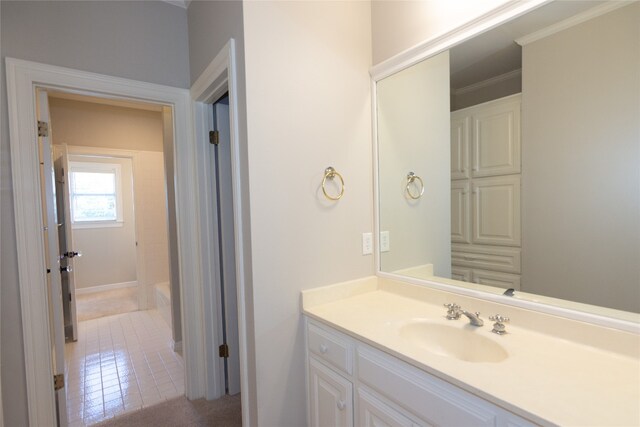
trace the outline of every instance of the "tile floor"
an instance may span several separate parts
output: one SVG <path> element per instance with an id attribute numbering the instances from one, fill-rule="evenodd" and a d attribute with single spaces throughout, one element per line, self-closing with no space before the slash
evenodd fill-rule
<path id="1" fill-rule="evenodd" d="M 91 425 L 118 415 L 147 407 L 184 394 L 184 371 L 182 357 L 171 349 L 171 332 L 156 310 L 150 310 L 121 314 L 79 322 L 79 340 L 65 345 L 67 411 L 69 426 L 76 427 Z"/>

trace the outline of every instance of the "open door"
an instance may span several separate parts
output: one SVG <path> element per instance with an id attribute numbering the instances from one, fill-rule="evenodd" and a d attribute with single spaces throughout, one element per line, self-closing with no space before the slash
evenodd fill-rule
<path id="1" fill-rule="evenodd" d="M 54 164 L 56 183 L 56 202 L 58 217 L 58 227 L 59 249 L 61 268 L 62 299 L 65 337 L 66 341 L 78 341 L 78 330 L 75 295 L 75 285 L 74 258 L 82 254 L 74 249 L 71 220 L 70 200 L 70 186 L 68 153 L 66 144 L 54 146 L 55 160 Z"/>
<path id="2" fill-rule="evenodd" d="M 212 149 L 215 180 L 215 189 L 217 196 L 219 250 L 220 262 L 220 274 L 222 310 L 223 338 L 228 350 L 225 360 L 225 382 L 227 394 L 234 395 L 240 392 L 239 334 L 238 327 L 237 293 L 236 274 L 235 245 L 233 198 L 232 184 L 229 107 L 224 99 L 213 105 L 214 117 L 214 126 L 218 133 L 218 142 Z"/>
<path id="3" fill-rule="evenodd" d="M 41 169 L 41 188 L 43 204 L 43 230 L 45 245 L 45 254 L 47 274 L 47 292 L 52 343 L 52 366 L 54 374 L 52 385 L 55 391 L 58 425 L 62 427 L 67 426 L 66 396 L 64 386 L 64 372 L 65 368 L 64 353 L 64 347 L 65 343 L 62 286 L 62 266 L 60 262 L 57 207 L 56 202 L 56 191 L 52 149 L 48 102 L 48 96 L 45 90 L 37 89 L 37 118 L 39 149 Z"/>

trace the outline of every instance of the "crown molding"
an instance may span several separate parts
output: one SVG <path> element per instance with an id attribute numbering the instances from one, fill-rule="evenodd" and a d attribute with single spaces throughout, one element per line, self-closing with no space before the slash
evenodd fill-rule
<path id="1" fill-rule="evenodd" d="M 632 4 L 635 1 L 610 1 L 594 7 L 583 12 L 532 33 L 519 38 L 514 41 L 519 45 L 523 46 L 547 37 L 556 33 L 600 16 L 622 7 Z"/>
<path id="2" fill-rule="evenodd" d="M 510 71 L 467 86 L 457 89 L 453 89 L 452 92 L 455 95 L 460 95 L 478 90 L 519 76 L 523 73 L 521 69 L 515 69 L 517 70 Z"/>

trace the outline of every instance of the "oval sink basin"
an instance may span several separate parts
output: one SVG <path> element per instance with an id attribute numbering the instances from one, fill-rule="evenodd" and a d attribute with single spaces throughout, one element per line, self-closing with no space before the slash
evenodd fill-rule
<path id="1" fill-rule="evenodd" d="M 426 321 L 414 321 L 401 327 L 399 332 L 401 336 L 415 345 L 437 355 L 455 358 L 462 361 L 480 363 L 499 363 L 508 357 L 508 353 L 501 345 L 486 337 L 477 333 L 477 331 L 460 326 L 451 326 L 433 323 Z"/>

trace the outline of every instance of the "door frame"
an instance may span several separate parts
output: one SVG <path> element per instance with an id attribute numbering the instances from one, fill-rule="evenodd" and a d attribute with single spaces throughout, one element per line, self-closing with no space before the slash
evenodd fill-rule
<path id="1" fill-rule="evenodd" d="M 6 58 L 8 106 L 19 283 L 23 332 L 29 421 L 30 425 L 56 425 L 55 401 L 52 382 L 50 322 L 46 294 L 42 291 L 46 286 L 44 244 L 41 231 L 42 223 L 42 211 L 39 180 L 36 123 L 36 103 L 35 88 L 41 87 L 105 98 L 137 100 L 171 106 L 174 111 L 174 148 L 179 261 L 185 370 L 185 393 L 188 399 L 203 398 L 205 389 L 205 368 L 203 330 L 203 310 L 199 219 L 197 186 L 198 178 L 195 171 L 196 157 L 192 120 L 191 99 L 189 90 L 131 80 L 11 58 Z"/>
<path id="2" fill-rule="evenodd" d="M 252 330 L 247 315 L 247 296 L 250 292 L 249 281 L 250 258 L 244 254 L 249 251 L 249 238 L 248 221 L 243 219 L 248 216 L 248 210 L 243 203 L 243 198 L 246 194 L 241 151 L 238 105 L 239 103 L 235 40 L 231 37 L 211 62 L 191 86 L 191 94 L 195 128 L 195 144 L 199 160 L 197 164 L 201 198 L 199 209 L 202 213 L 201 230 L 208 236 L 213 236 L 213 231 L 209 229 L 207 218 L 215 214 L 210 200 L 211 190 L 207 188 L 209 169 L 207 150 L 209 143 L 209 131 L 213 129 L 213 105 L 224 93 L 228 91 L 229 105 L 230 135 L 235 247 L 239 349 L 242 419 L 245 426 L 251 425 L 256 409 L 251 403 L 255 404 L 255 379 L 250 362 L 252 355 L 249 335 Z M 201 252 L 216 262 L 203 269 L 204 296 L 207 300 L 206 304 L 212 308 L 209 320 L 218 324 L 204 332 L 208 350 L 207 361 L 211 362 L 212 369 L 207 372 L 207 398 L 215 398 L 224 395 L 224 378 L 220 378 L 220 373 L 224 371 L 217 353 L 217 345 L 222 342 L 221 330 L 218 326 L 221 320 L 220 299 L 218 290 L 221 285 L 212 270 L 220 261 L 215 255 L 217 248 L 210 237 L 202 240 Z"/>

